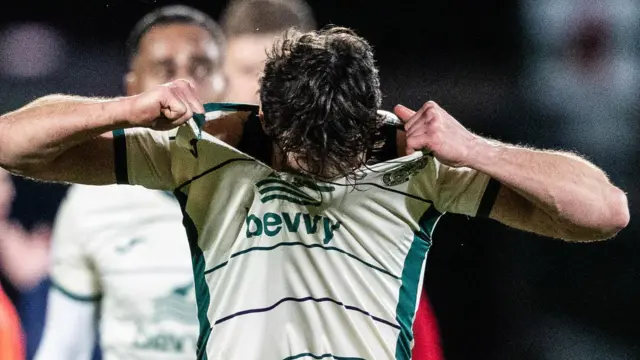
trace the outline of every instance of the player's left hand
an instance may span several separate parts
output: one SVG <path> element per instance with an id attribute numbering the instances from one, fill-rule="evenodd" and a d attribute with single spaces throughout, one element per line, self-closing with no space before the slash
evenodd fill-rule
<path id="1" fill-rule="evenodd" d="M 394 113 L 405 123 L 407 154 L 411 154 L 415 151 L 424 151 L 431 154 L 444 164 L 455 167 L 468 166 L 470 157 L 473 153 L 481 138 L 463 127 L 459 122 L 433 101 L 428 101 L 416 112 L 402 105 L 397 105 L 394 109 Z"/>

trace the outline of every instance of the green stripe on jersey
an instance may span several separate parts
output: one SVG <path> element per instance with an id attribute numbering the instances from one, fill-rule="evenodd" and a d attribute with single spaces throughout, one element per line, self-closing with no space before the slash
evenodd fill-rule
<path id="1" fill-rule="evenodd" d="M 310 205 L 317 206 L 321 204 L 321 202 L 319 201 L 311 201 L 303 199 L 300 199 L 292 197 L 285 195 L 281 195 L 278 194 L 274 195 L 270 195 L 261 197 L 261 202 L 264 203 L 268 202 L 272 200 L 282 200 L 290 202 L 295 204 L 302 205 Z"/>
<path id="2" fill-rule="evenodd" d="M 59 291 L 66 296 L 74 300 L 84 302 L 95 302 L 100 300 L 102 296 L 101 294 L 93 295 L 79 295 L 72 292 L 66 289 L 52 279 L 51 281 L 51 287 Z"/>
<path id="3" fill-rule="evenodd" d="M 204 105 L 205 113 L 208 113 L 216 111 L 243 112 L 251 112 L 251 116 L 258 117 L 259 111 L 259 106 L 250 104 L 236 103 L 208 103 Z M 205 122 L 205 114 L 194 114 L 193 119 L 201 130 Z"/>
<path id="4" fill-rule="evenodd" d="M 176 190 L 174 194 L 180 204 L 183 215 L 183 224 L 185 228 L 191 253 L 197 305 L 197 314 L 200 326 L 197 344 L 197 360 L 207 360 L 206 345 L 211 332 L 211 325 L 207 315 L 210 303 L 210 295 L 208 286 L 205 279 L 205 264 L 203 252 L 198 245 L 198 230 L 193 221 L 188 214 L 186 208 L 188 197 L 183 192 Z"/>
<path id="5" fill-rule="evenodd" d="M 430 206 L 421 217 L 419 221 L 420 230 L 415 232 L 413 240 L 404 262 L 396 312 L 396 320 L 400 327 L 400 333 L 397 341 L 395 359 L 400 360 L 410 360 L 412 353 L 411 343 L 413 339 L 413 325 L 417 302 L 419 294 L 419 286 L 421 279 L 422 271 L 422 267 L 431 244 L 431 236 L 438 220 L 442 214 L 436 210 L 434 206 Z"/>
<path id="6" fill-rule="evenodd" d="M 292 360 L 304 358 L 308 358 L 307 357 L 315 359 L 325 359 L 332 358 L 338 360 L 364 360 L 363 358 L 355 357 L 347 357 L 337 356 L 330 353 L 320 354 L 322 355 L 317 355 L 310 353 L 303 353 L 291 356 L 290 356 L 283 359 L 284 360 Z"/>
<path id="7" fill-rule="evenodd" d="M 306 200 L 314 202 L 316 201 L 315 199 L 309 196 L 303 192 L 294 188 L 290 188 L 285 186 L 268 186 L 270 187 L 265 187 L 259 190 L 259 193 L 262 195 L 269 192 L 282 192 L 297 196 Z"/>
<path id="8" fill-rule="evenodd" d="M 271 246 L 258 246 L 249 248 L 235 253 L 230 256 L 230 259 L 255 251 L 270 251 L 285 246 L 287 247 L 302 246 L 309 249 L 313 249 L 318 248 L 327 251 L 334 251 L 347 256 L 359 262 L 368 267 L 378 271 L 395 279 L 400 279 L 400 277 L 388 271 L 381 267 L 371 264 L 348 252 L 339 248 L 331 246 L 324 246 L 320 244 L 307 244 L 300 242 L 282 242 Z M 204 274 L 207 275 L 228 265 L 229 259 L 221 264 L 217 265 L 212 268 L 205 271 Z"/>
<path id="9" fill-rule="evenodd" d="M 228 102 L 226 103 L 208 103 L 204 105 L 205 112 L 222 111 L 244 111 L 255 112 L 257 116 L 259 110 L 259 106 L 254 104 L 238 103 L 234 103 Z"/>

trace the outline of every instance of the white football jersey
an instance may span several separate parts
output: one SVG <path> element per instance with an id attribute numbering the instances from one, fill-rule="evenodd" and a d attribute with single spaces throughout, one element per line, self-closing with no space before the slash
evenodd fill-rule
<path id="1" fill-rule="evenodd" d="M 100 301 L 100 342 L 104 360 L 129 359 L 164 359 L 168 360 L 191 359 L 195 358 L 198 327 L 193 279 L 189 250 L 179 205 L 172 193 L 150 190 L 137 186 L 93 186 L 73 185 L 60 209 L 54 226 L 52 284 L 65 294 L 79 301 Z"/>
<path id="2" fill-rule="evenodd" d="M 228 145 L 201 131 L 206 118 L 198 115 L 174 132 L 154 132 L 145 128 L 115 131 L 116 171 L 119 182 L 173 191 L 181 204 L 192 253 L 200 326 L 198 359 L 261 359 L 268 360 L 338 358 L 361 359 L 410 359 L 413 342 L 412 326 L 418 304 L 426 257 L 434 227 L 444 211 L 475 216 L 489 211 L 498 189 L 488 176 L 468 168 L 451 168 L 421 153 L 369 166 L 357 172 L 355 180 L 338 179 L 322 182 L 311 181 L 308 177 L 275 171 L 263 162 Z M 257 118 L 257 107 L 234 104 L 207 104 L 206 121 L 245 111 Z"/>

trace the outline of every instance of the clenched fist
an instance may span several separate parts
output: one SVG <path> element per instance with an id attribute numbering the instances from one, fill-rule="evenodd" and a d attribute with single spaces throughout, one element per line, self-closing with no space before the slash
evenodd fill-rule
<path id="1" fill-rule="evenodd" d="M 125 98 L 127 115 L 127 119 L 131 125 L 141 127 L 147 127 L 156 130 L 169 130 L 183 124 L 191 118 L 194 113 L 204 113 L 204 108 L 197 96 L 194 88 L 187 80 L 176 80 L 162 85 L 161 85 L 137 95 Z"/>
<path id="2" fill-rule="evenodd" d="M 463 126 L 459 122 L 433 101 L 428 101 L 417 112 L 409 109 L 402 105 L 397 105 L 394 109 L 394 113 L 403 121 L 407 139 L 406 143 L 408 155 L 418 150 L 433 154 L 441 163 L 455 167 L 468 166 L 470 159 L 482 138 L 472 133 Z"/>

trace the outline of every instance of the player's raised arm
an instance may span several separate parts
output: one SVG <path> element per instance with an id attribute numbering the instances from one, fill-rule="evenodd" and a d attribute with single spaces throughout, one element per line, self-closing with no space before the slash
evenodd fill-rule
<path id="1" fill-rule="evenodd" d="M 491 177 L 501 183 L 492 208 L 488 210 L 490 217 L 512 227 L 566 240 L 581 241 L 608 239 L 626 226 L 629 220 L 629 213 L 626 196 L 621 190 L 610 183 L 606 175 L 596 166 L 573 154 L 561 152 L 536 150 L 503 144 L 485 139 L 470 132 L 434 102 L 428 102 L 417 113 L 402 106 L 396 107 L 395 112 L 405 123 L 408 151 L 415 149 L 427 149 L 442 163 L 452 168 L 459 168 L 461 172 L 473 170 Z"/>
<path id="2" fill-rule="evenodd" d="M 117 182 L 114 167 L 114 144 L 110 132 L 114 130 L 137 127 L 145 127 L 157 130 L 168 130 L 182 124 L 192 117 L 193 113 L 203 113 L 204 109 L 199 101 L 191 84 L 183 80 L 177 80 L 134 96 L 109 99 L 97 99 L 57 95 L 48 96 L 37 100 L 20 109 L 0 117 L 0 166 L 16 174 L 46 181 L 69 182 L 89 184 L 108 184 Z"/>

